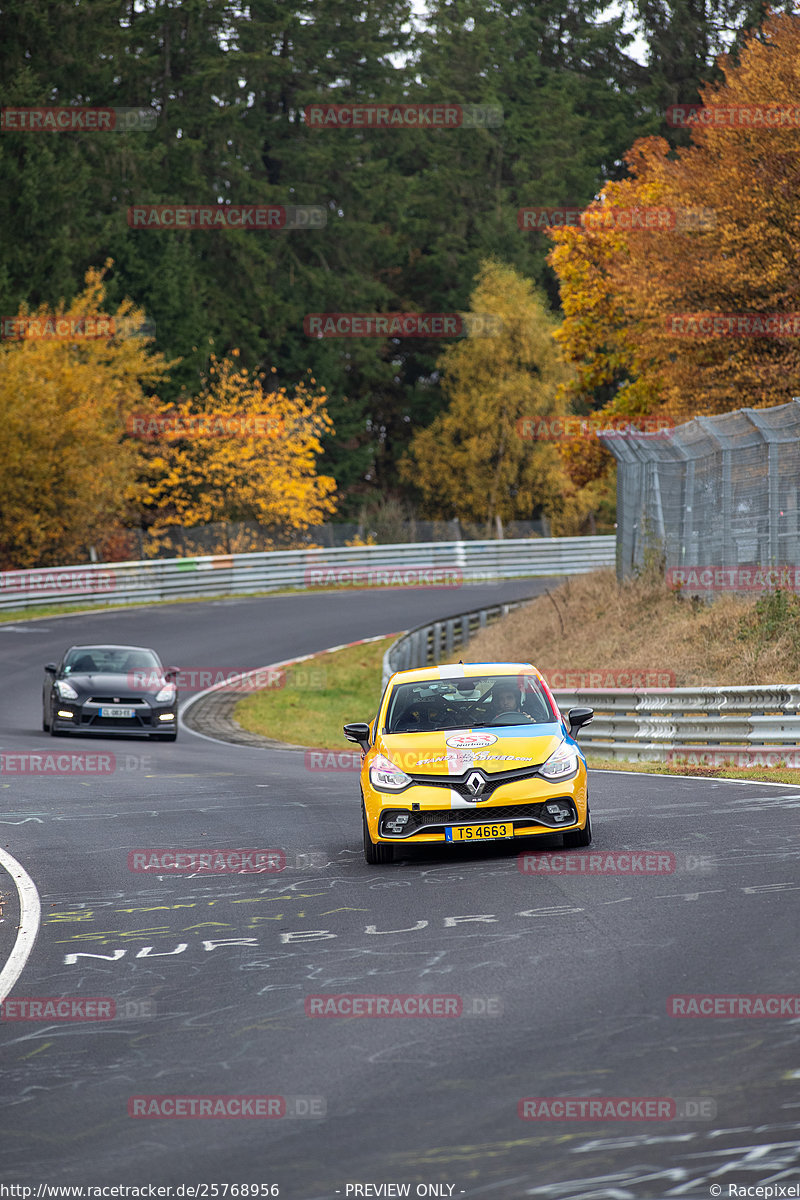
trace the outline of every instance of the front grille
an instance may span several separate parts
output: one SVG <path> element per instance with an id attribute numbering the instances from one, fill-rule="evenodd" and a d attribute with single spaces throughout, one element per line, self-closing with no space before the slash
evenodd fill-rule
<path id="1" fill-rule="evenodd" d="M 487 808 L 452 809 L 413 811 L 409 814 L 409 820 L 405 827 L 403 836 L 407 837 L 435 826 L 463 824 L 480 824 L 512 821 L 522 825 L 541 824 L 556 831 L 571 823 L 557 822 L 545 809 L 545 805 L 560 797 L 554 797 L 540 803 L 525 803 Z M 381 820 L 381 827 L 380 831 L 383 836 L 397 836 L 390 833 L 384 834 L 382 828 L 385 813 Z M 576 813 L 573 820 L 577 820 Z"/>
<path id="2" fill-rule="evenodd" d="M 492 821 L 524 820 L 538 823 L 543 805 L 539 804 L 519 804 L 521 805 L 496 806 L 483 810 L 478 806 L 468 809 L 453 809 L 420 811 L 411 814 L 409 824 L 417 821 L 420 827 L 430 825 L 468 823 L 478 821 Z"/>
<path id="3" fill-rule="evenodd" d="M 98 727 L 124 729 L 136 728 L 137 729 L 145 727 L 146 714 L 139 715 L 129 718 L 120 718 L 102 717 L 91 714 L 84 713 L 81 719 L 83 724 Z"/>
<path id="4" fill-rule="evenodd" d="M 538 777 L 539 765 L 518 769 L 490 773 L 477 766 L 469 768 L 459 775 L 447 776 L 430 776 L 410 773 L 410 777 L 415 784 L 424 786 L 443 787 L 456 791 L 461 797 L 479 804 L 490 798 L 496 789 L 503 784 Z M 467 780 L 475 771 L 487 781 L 479 798 L 474 797 L 465 784 Z"/>
<path id="5" fill-rule="evenodd" d="M 108 696 L 93 696 L 89 698 L 89 703 L 106 705 L 109 704 L 118 704 L 121 706 L 146 705 L 147 701 L 140 698 L 123 698 Z"/>

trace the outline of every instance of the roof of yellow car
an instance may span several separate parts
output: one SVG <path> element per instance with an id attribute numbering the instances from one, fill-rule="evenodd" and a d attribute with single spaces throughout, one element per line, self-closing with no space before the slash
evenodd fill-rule
<path id="1" fill-rule="evenodd" d="M 439 666 L 419 668 L 396 672 L 392 677 L 392 682 L 401 683 L 439 679 L 454 679 L 506 674 L 511 675 L 522 673 L 541 675 L 536 667 L 527 662 L 485 662 L 483 663 L 459 663 L 439 664 Z"/>

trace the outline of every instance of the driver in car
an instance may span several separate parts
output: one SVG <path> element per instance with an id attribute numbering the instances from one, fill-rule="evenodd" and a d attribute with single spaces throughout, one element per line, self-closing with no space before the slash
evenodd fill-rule
<path id="1" fill-rule="evenodd" d="M 489 706 L 489 714 L 493 717 L 505 712 L 520 712 L 520 700 L 518 688 L 513 683 L 501 682 L 492 689 L 492 696 Z"/>

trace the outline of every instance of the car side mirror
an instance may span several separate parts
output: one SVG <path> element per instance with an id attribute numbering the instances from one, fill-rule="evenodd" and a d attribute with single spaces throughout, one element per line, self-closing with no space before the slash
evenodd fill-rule
<path id="1" fill-rule="evenodd" d="M 587 707 L 577 707 L 569 710 L 567 717 L 569 725 L 569 736 L 576 737 L 578 730 L 583 726 L 591 722 L 594 716 L 594 709 Z"/>
<path id="2" fill-rule="evenodd" d="M 170 680 L 175 678 L 179 673 L 179 668 L 174 666 L 170 666 L 165 669 L 164 674 L 165 679 Z"/>
<path id="3" fill-rule="evenodd" d="M 360 745 L 365 750 L 369 746 L 370 738 L 370 728 L 367 723 L 360 722 L 356 723 L 351 723 L 343 726 L 343 730 L 345 738 L 350 741 Z"/>
<path id="4" fill-rule="evenodd" d="M 44 671 L 48 674 L 56 675 L 57 670 L 57 664 L 53 663 L 49 663 L 44 666 Z"/>

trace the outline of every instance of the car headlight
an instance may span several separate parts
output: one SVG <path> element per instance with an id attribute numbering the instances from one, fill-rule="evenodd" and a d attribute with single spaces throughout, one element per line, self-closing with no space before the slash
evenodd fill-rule
<path id="1" fill-rule="evenodd" d="M 176 688 L 174 684 L 168 681 L 159 691 L 155 697 L 155 702 L 160 703 L 170 703 L 175 699 L 176 693 Z"/>
<path id="2" fill-rule="evenodd" d="M 566 778 L 576 773 L 578 769 L 579 759 L 577 750 L 565 741 L 558 748 L 539 769 L 539 774 L 548 779 L 555 780 Z"/>
<path id="3" fill-rule="evenodd" d="M 411 778 L 384 755 L 378 755 L 373 761 L 369 770 L 369 776 L 372 786 L 379 790 L 386 791 L 400 791 L 412 782 Z"/>
<path id="4" fill-rule="evenodd" d="M 78 693 L 69 683 L 63 680 L 58 680 L 54 685 L 58 695 L 63 699 L 72 700 L 78 700 Z"/>

